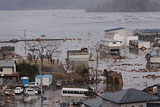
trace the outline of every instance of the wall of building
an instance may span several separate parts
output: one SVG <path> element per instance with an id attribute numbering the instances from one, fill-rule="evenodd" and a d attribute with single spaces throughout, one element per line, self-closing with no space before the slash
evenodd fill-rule
<path id="1" fill-rule="evenodd" d="M 16 64 L 14 64 L 14 71 L 13 71 L 15 74 L 16 70 Z"/>
<path id="2" fill-rule="evenodd" d="M 79 66 L 84 65 L 87 67 L 89 66 L 89 61 L 68 61 L 67 64 L 67 69 L 69 70 L 68 73 L 71 72 L 75 72 L 75 71 Z"/>
<path id="3" fill-rule="evenodd" d="M 125 45 L 126 43 L 126 37 L 128 36 L 128 32 L 124 29 L 120 29 L 122 30 L 117 30 L 109 32 L 105 32 L 104 38 L 108 38 L 120 41 L 122 41 L 122 45 Z"/>
<path id="4" fill-rule="evenodd" d="M 113 42 L 108 42 L 108 46 L 111 47 L 117 47 L 121 46 L 121 42 L 115 42 L 117 41 Z"/>
<path id="5" fill-rule="evenodd" d="M 143 41 L 139 41 L 138 44 L 138 48 L 145 47 L 146 48 L 150 48 L 150 42 Z"/>
<path id="6" fill-rule="evenodd" d="M 151 57 L 150 59 L 150 63 L 155 63 L 156 65 L 156 63 L 160 64 L 160 57 Z"/>
<path id="7" fill-rule="evenodd" d="M 147 107 L 147 103 L 160 103 L 160 101 L 150 101 L 152 102 L 147 102 L 135 103 L 123 104 L 122 103 L 120 107 Z M 140 106 L 141 105 L 143 106 Z"/>
<path id="8" fill-rule="evenodd" d="M 138 36 L 129 36 L 127 37 L 126 46 L 129 46 L 129 41 L 132 40 L 138 40 Z"/>
<path id="9" fill-rule="evenodd" d="M 12 74 L 13 72 L 12 73 L 13 69 L 14 68 L 3 68 L 3 72 L 0 73 L 3 74 Z"/>
<path id="10" fill-rule="evenodd" d="M 71 56 L 67 56 L 69 57 L 69 61 L 89 61 L 89 55 L 69 55 Z"/>
<path id="11" fill-rule="evenodd" d="M 102 103 L 102 107 L 121 107 L 120 104 L 118 104 L 105 100 L 103 100 Z"/>

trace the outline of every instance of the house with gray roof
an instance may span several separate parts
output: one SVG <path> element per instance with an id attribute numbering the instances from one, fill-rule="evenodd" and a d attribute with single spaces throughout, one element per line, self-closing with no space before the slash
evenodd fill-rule
<path id="1" fill-rule="evenodd" d="M 160 51 L 158 47 L 157 49 L 155 49 L 149 53 L 146 54 L 147 65 L 145 66 L 149 69 L 154 69 L 155 71 L 159 71 L 160 65 Z"/>
<path id="2" fill-rule="evenodd" d="M 158 39 L 160 39 L 160 29 L 137 29 L 133 31 L 133 33 L 136 37 L 137 35 L 139 40 L 154 42 Z"/>
<path id="3" fill-rule="evenodd" d="M 20 73 L 16 72 L 16 62 L 13 60 L 0 60 L 0 78 L 4 78 L 6 80 L 8 78 L 12 79 L 13 78 L 19 79 L 17 78 L 19 78 L 19 74 Z M 1 81 L 0 83 L 2 83 Z"/>
<path id="4" fill-rule="evenodd" d="M 119 91 L 112 93 L 106 93 L 102 95 L 102 102 L 101 106 L 92 106 L 95 107 L 160 107 L 160 97 L 156 95 L 149 94 L 143 91 L 132 88 L 128 89 L 125 89 L 121 91 Z M 86 107 L 92 107 L 90 103 L 92 102 L 90 101 L 89 103 L 85 102 Z M 93 102 L 94 104 L 94 101 Z"/>
<path id="5" fill-rule="evenodd" d="M 17 73 L 16 70 L 16 62 L 13 60 L 0 60 L 0 75 L 7 76 L 11 76 Z"/>

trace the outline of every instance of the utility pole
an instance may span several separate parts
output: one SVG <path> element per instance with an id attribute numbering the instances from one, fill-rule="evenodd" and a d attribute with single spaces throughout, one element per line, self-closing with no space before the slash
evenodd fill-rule
<path id="1" fill-rule="evenodd" d="M 96 85 L 98 81 L 98 49 L 96 49 L 97 56 L 96 59 L 97 57 L 96 62 Z"/>
<path id="2" fill-rule="evenodd" d="M 98 55 L 99 49 L 98 48 L 98 44 L 97 42 L 96 52 L 97 56 L 96 57 L 96 85 L 98 81 L 98 65 L 99 59 Z"/>
<path id="3" fill-rule="evenodd" d="M 41 68 L 41 64 L 39 64 L 39 68 L 40 78 L 40 85 L 41 97 L 41 101 L 43 98 L 43 90 L 42 87 L 43 89 L 42 85 L 42 81 Z"/>
<path id="4" fill-rule="evenodd" d="M 24 30 L 24 34 L 25 40 L 25 55 L 26 53 L 26 30 Z"/>

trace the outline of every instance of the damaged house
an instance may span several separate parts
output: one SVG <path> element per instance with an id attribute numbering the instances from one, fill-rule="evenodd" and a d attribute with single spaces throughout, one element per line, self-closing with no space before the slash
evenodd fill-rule
<path id="1" fill-rule="evenodd" d="M 99 46 L 100 56 L 103 58 L 118 57 L 121 55 L 121 41 L 119 41 L 111 39 L 104 39 L 100 41 Z"/>
<path id="2" fill-rule="evenodd" d="M 68 50 L 67 53 L 67 66 L 68 72 L 74 72 L 76 68 L 80 66 L 81 65 L 85 65 L 87 68 L 89 65 L 89 53 L 87 48 L 83 48 L 80 50 Z"/>
<path id="3" fill-rule="evenodd" d="M 0 60 L 0 75 L 1 81 L 3 78 L 4 81 L 3 82 L 7 80 L 9 80 L 13 81 L 13 79 L 16 80 L 18 80 L 20 75 L 17 71 L 16 73 L 16 62 L 13 60 Z M 1 82 L 2 84 L 2 81 Z"/>
<path id="4" fill-rule="evenodd" d="M 132 54 L 133 53 L 139 54 L 147 50 L 148 49 L 150 49 L 150 42 L 148 41 L 132 40 L 130 40 L 129 45 L 129 50 Z"/>
<path id="5" fill-rule="evenodd" d="M 133 34 L 136 36 L 138 36 L 138 40 L 146 41 L 150 41 L 152 43 L 156 41 L 158 39 L 160 39 L 160 29 L 137 29 L 133 31 Z"/>
<path id="6" fill-rule="evenodd" d="M 0 57 L 3 58 L 12 58 L 15 53 L 15 47 L 13 46 L 3 46 L 5 47 L 1 47 L 0 50 Z"/>
<path id="7" fill-rule="evenodd" d="M 104 70 L 104 71 L 106 78 L 106 88 L 108 92 L 113 92 L 117 91 L 122 90 L 123 86 L 123 80 L 122 75 L 119 71 L 119 73 L 115 71 L 110 71 Z"/>
<path id="8" fill-rule="evenodd" d="M 147 65 L 146 63 L 146 65 L 148 69 L 152 69 L 157 70 L 160 68 L 160 52 L 155 50 L 154 51 L 146 54 Z"/>

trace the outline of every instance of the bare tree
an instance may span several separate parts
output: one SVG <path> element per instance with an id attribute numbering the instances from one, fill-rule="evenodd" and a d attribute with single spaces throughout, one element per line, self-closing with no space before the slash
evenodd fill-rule
<path id="1" fill-rule="evenodd" d="M 28 45 L 29 51 L 32 52 L 32 57 L 36 65 L 39 58 L 40 60 L 42 65 L 43 65 L 43 61 L 47 56 L 48 60 L 52 59 L 53 54 L 55 53 L 58 48 L 60 42 L 54 41 L 43 41 L 39 38 L 40 39 L 36 39 L 36 41 L 29 42 L 27 43 Z"/>
<path id="2" fill-rule="evenodd" d="M 57 49 L 59 48 L 60 44 L 60 42 L 59 41 L 55 41 L 51 43 L 50 44 L 46 49 L 47 49 L 46 54 L 47 59 L 48 57 L 48 63 L 50 61 L 51 64 L 53 64 L 53 55 L 57 53 L 58 52 Z"/>

